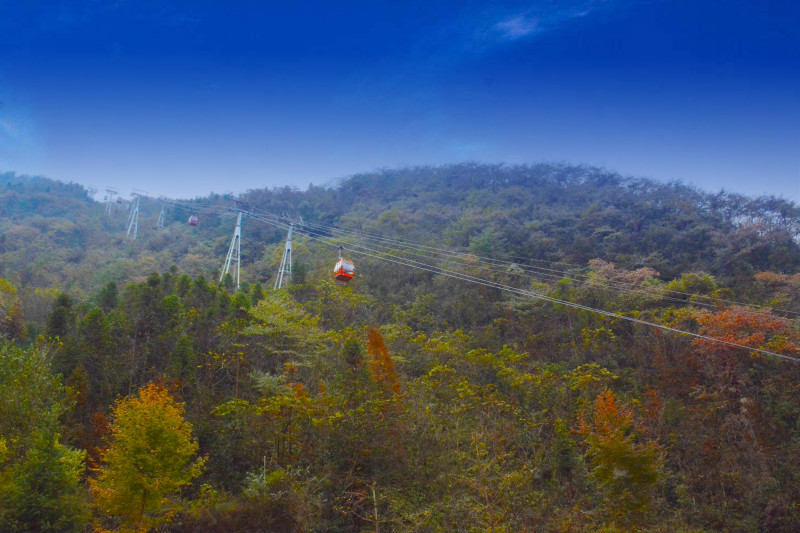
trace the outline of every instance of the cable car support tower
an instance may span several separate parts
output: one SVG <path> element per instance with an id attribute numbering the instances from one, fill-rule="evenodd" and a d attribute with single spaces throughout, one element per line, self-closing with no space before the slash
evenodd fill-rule
<path id="1" fill-rule="evenodd" d="M 228 273 L 232 262 L 236 262 L 236 267 L 234 276 L 237 290 L 240 286 L 240 263 L 241 255 L 240 251 L 241 243 L 241 231 L 242 211 L 239 211 L 233 237 L 225 261 L 220 278 L 220 284 Z"/>
<path id="2" fill-rule="evenodd" d="M 159 216 L 157 220 L 156 227 L 158 229 L 162 229 L 164 228 L 165 220 L 165 212 L 166 206 L 162 199 L 162 203 L 161 210 Z"/>
<path id="3" fill-rule="evenodd" d="M 287 283 L 291 280 L 292 274 L 292 240 L 293 226 L 291 223 L 288 230 L 288 235 L 278 273 L 274 286 L 274 290 L 282 289 L 284 277 L 286 275 Z"/>
<path id="4" fill-rule="evenodd" d="M 136 240 L 138 231 L 138 225 L 139 207 L 141 195 L 137 193 L 133 193 L 134 199 L 128 221 L 127 236 L 129 238 Z"/>
<path id="5" fill-rule="evenodd" d="M 106 207 L 106 213 L 109 217 L 110 216 L 112 211 L 112 198 L 113 196 L 119 194 L 116 190 L 109 188 L 106 189 L 107 194 L 106 199 L 107 200 Z"/>

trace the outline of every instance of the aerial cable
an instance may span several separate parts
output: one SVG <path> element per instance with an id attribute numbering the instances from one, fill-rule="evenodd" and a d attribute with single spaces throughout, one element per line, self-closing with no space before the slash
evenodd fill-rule
<path id="1" fill-rule="evenodd" d="M 206 215 L 213 215 L 220 216 L 233 215 L 236 214 L 228 210 L 223 211 L 213 210 L 201 208 L 196 208 L 173 204 L 167 204 L 180 209 L 194 213 L 200 213 Z"/>
<path id="2" fill-rule="evenodd" d="M 546 273 L 532 273 L 518 272 L 498 269 L 492 265 L 482 265 L 490 272 L 498 274 L 520 277 L 535 281 L 558 281 L 566 279 L 584 284 L 590 289 L 623 292 L 642 295 L 650 298 L 683 304 L 718 309 L 719 304 L 673 297 L 669 296 L 658 290 L 648 290 L 644 288 L 631 288 L 618 286 L 595 279 L 581 279 L 566 275 L 558 275 Z M 450 258 L 441 258 L 409 250 L 401 250 L 404 254 L 461 266 L 467 268 L 474 268 L 474 265 Z M 754 311 L 746 310 L 745 311 L 754 315 Z M 387 245 L 378 244 L 377 246 L 387 247 Z M 384 250 L 380 250 L 385 253 L 391 253 Z"/>
<path id="3" fill-rule="evenodd" d="M 710 307 L 715 307 L 715 304 L 699 301 L 697 299 L 709 300 L 713 302 L 724 303 L 742 306 L 749 306 L 796 315 L 800 314 L 796 311 L 757 304 L 748 303 L 704 295 L 673 290 L 660 287 L 649 290 L 638 288 L 634 283 L 618 281 L 601 281 L 588 275 L 538 267 L 533 267 L 507 261 L 483 257 L 461 252 L 441 250 L 434 247 L 419 245 L 417 249 L 429 249 L 437 253 L 467 257 L 482 262 L 488 261 L 516 266 L 534 275 L 552 279 L 568 279 L 579 282 L 584 282 L 590 285 L 605 287 L 611 289 L 656 296 L 664 299 L 678 302 Z M 675 294 L 690 297 L 692 300 L 667 296 L 671 294 Z M 371 237 L 375 240 L 383 240 L 387 242 L 404 242 L 391 239 L 381 239 L 377 237 Z M 501 271 L 494 271 L 510 274 L 521 275 L 507 270 Z M 552 272 L 557 274 L 549 274 L 545 272 Z M 360 234 L 350 233 L 354 235 Z"/>
<path id="4" fill-rule="evenodd" d="M 517 261 L 512 260 L 517 259 L 524 261 L 536 262 L 553 265 L 564 265 L 573 267 L 579 270 L 586 270 L 586 267 L 563 261 L 550 261 L 541 259 L 527 258 L 522 258 L 514 256 L 510 256 L 511 261 L 485 257 L 476 255 L 468 252 L 459 252 L 446 249 L 446 253 L 461 255 L 469 255 L 478 259 L 502 263 L 510 265 L 513 264 L 523 268 L 529 267 L 532 268 L 543 268 L 530 265 L 521 264 Z M 364 236 L 369 236 L 375 238 L 388 240 L 408 245 L 417 246 L 428 247 L 428 246 L 411 243 L 399 239 L 389 238 L 378 234 L 367 232 L 363 230 L 359 230 L 355 235 Z M 341 231 L 346 231 L 332 226 L 326 226 L 307 222 L 303 225 L 326 227 L 333 229 L 338 229 Z M 435 249 L 437 248 L 429 247 Z"/>
<path id="5" fill-rule="evenodd" d="M 533 271 L 527 271 L 539 277 L 528 276 L 541 282 L 541 278 L 558 279 L 569 279 L 576 282 L 587 283 L 590 287 L 629 292 L 655 297 L 669 301 L 712 308 L 717 308 L 716 304 L 702 301 L 697 298 L 723 303 L 729 303 L 742 306 L 751 305 L 749 306 L 796 315 L 800 313 L 793 311 L 754 304 L 750 304 L 729 300 L 665 289 L 661 288 L 651 291 L 639 288 L 628 288 L 637 286 L 630 283 L 605 283 L 595 278 L 578 274 L 571 275 L 550 269 L 542 269 L 553 272 L 559 272 L 559 276 Z M 344 230 L 336 227 L 319 224 L 305 223 L 305 226 L 316 227 L 323 231 L 359 238 L 381 242 L 400 243 L 399 246 L 415 250 L 428 249 L 442 255 L 468 257 L 473 261 L 477 256 L 446 250 L 442 251 L 434 247 L 421 245 L 413 245 L 404 241 L 376 236 L 365 238 L 363 232 L 357 233 Z M 524 274 L 494 269 L 489 265 L 490 270 L 506 274 L 511 274 L 519 276 Z M 689 300 L 667 296 L 670 294 L 682 294 L 692 298 Z M 409 252 L 405 252 L 432 260 L 430 256 L 416 252 Z M 505 261 L 488 258 L 481 259 L 508 264 L 517 264 Z M 269 215 L 283 221 L 285 217 L 277 217 Z M 586 279 L 582 280 L 572 276 L 579 276 Z M 449 262 L 460 264 L 455 260 L 449 260 Z M 754 314 L 754 311 L 746 310 L 749 314 Z"/>
<path id="6" fill-rule="evenodd" d="M 425 245 L 413 244 L 402 240 L 389 238 L 363 232 L 358 233 L 341 229 L 333 226 L 305 222 L 303 225 L 350 236 L 370 239 L 376 241 L 385 242 L 418 250 L 427 250 L 444 255 L 465 257 L 482 262 L 491 262 L 517 266 L 538 276 L 555 279 L 556 274 L 547 274 L 539 271 L 558 273 L 558 279 L 566 278 L 575 281 L 588 283 L 589 285 L 659 297 L 666 300 L 708 307 L 715 307 L 715 304 L 707 301 L 744 306 L 748 306 L 796 315 L 800 314 L 796 311 L 708 296 L 661 288 L 651 291 L 639 288 L 634 283 L 614 281 L 604 282 L 587 275 L 524 265 L 503 260 L 478 256 L 462 252 L 457 252 Z M 667 294 L 674 294 L 691 297 L 688 301 L 684 299 L 671 297 Z M 508 274 L 521 275 L 507 270 L 502 272 Z M 697 299 L 707 300 L 701 302 Z"/>
<path id="7" fill-rule="evenodd" d="M 478 262 L 487 262 L 504 264 L 509 266 L 514 265 L 524 270 L 530 270 L 539 274 L 539 271 L 544 271 L 556 273 L 560 275 L 572 276 L 589 279 L 594 282 L 598 281 L 587 275 L 574 273 L 570 274 L 565 270 L 550 269 L 521 264 L 515 262 L 493 258 L 484 257 L 467 252 L 459 252 L 415 243 L 411 243 L 397 239 L 389 238 L 364 232 L 356 232 L 344 230 L 337 227 L 310 223 L 306 223 L 305 225 L 333 232 L 337 232 L 360 237 L 367 236 L 372 239 L 417 249 L 426 249 L 438 253 L 469 258 Z M 741 305 L 748 305 L 738 302 L 724 300 L 717 298 L 671 290 L 661 289 L 664 292 L 669 292 L 688 296 L 705 298 L 715 300 L 720 300 Z M 623 282 L 612 282 L 617 284 L 635 286 L 634 284 Z"/>
<path id="8" fill-rule="evenodd" d="M 338 232 L 356 236 L 363 238 L 382 241 L 400 246 L 413 247 L 419 249 L 425 249 L 439 253 L 444 254 L 464 257 L 468 257 L 479 262 L 485 262 L 498 263 L 506 265 L 514 265 L 522 269 L 540 269 L 544 268 L 521 264 L 517 262 L 493 258 L 484 257 L 467 252 L 461 252 L 434 247 L 418 243 L 412 243 L 398 239 L 387 237 L 372 233 L 362 231 L 354 232 L 331 226 L 306 222 L 304 225 L 334 232 Z M 531 261 L 538 261 L 550 264 L 556 264 L 558 263 L 548 261 L 533 259 L 525 259 Z M 584 271 L 586 267 L 577 267 Z M 563 272 L 559 270 L 552 270 L 555 272 Z"/>
<path id="9" fill-rule="evenodd" d="M 707 296 L 669 290 L 661 288 L 652 291 L 636 288 L 628 288 L 624 286 L 637 287 L 630 283 L 604 283 L 594 278 L 578 274 L 562 274 L 558 271 L 550 269 L 543 269 L 560 273 L 559 279 L 564 278 L 587 283 L 592 286 L 637 293 L 645 295 L 649 295 L 676 302 L 715 308 L 715 304 L 699 301 L 698 298 L 715 302 L 727 303 L 742 306 L 749 306 L 796 315 L 800 314 L 794 311 L 755 304 L 751 304 Z M 468 256 L 472 259 L 476 259 L 475 255 L 448 251 L 440 251 L 434 247 L 426 246 L 415 246 L 396 239 L 383 238 L 375 236 L 370 238 L 373 240 L 402 243 L 406 247 L 417 249 L 424 248 L 430 249 L 442 254 Z M 333 226 L 306 223 L 305 225 L 319 228 L 323 231 L 328 231 L 345 235 L 361 237 L 363 233 L 349 232 Z M 667 294 L 679 294 L 691 297 L 691 300 L 667 296 Z M 554 279 L 555 275 L 534 272 L 537 276 Z M 481 259 L 509 264 L 516 264 L 505 261 L 488 258 Z M 585 280 L 576 279 L 573 275 L 585 278 Z M 517 273 L 503 271 L 503 273 L 520 275 Z M 282 217 L 277 217 L 282 221 Z"/>
<path id="10" fill-rule="evenodd" d="M 436 251 L 431 253 L 446 256 L 443 258 L 434 256 L 418 251 L 420 249 L 407 246 L 394 247 L 390 244 L 384 244 L 379 239 L 371 238 L 370 240 L 377 241 L 376 247 L 391 248 L 400 252 L 411 255 L 459 265 L 471 268 L 475 267 L 475 264 L 466 263 L 460 259 L 454 258 L 450 255 L 445 253 Z M 543 273 L 518 272 L 504 269 L 498 269 L 496 265 L 482 263 L 478 261 L 480 265 L 495 273 L 522 277 L 536 281 L 540 281 L 542 278 L 555 280 L 568 279 L 579 282 L 585 281 L 568 276 Z M 615 290 L 627 290 L 630 292 L 636 292 L 650 296 L 662 296 L 656 293 L 641 290 L 627 289 L 614 287 L 595 280 L 587 280 L 593 285 Z M 671 299 L 682 303 L 686 300 L 673 298 Z"/>
<path id="11" fill-rule="evenodd" d="M 717 304 L 689 300 L 667 296 L 660 292 L 636 288 L 619 287 L 609 283 L 605 283 L 599 280 L 590 278 L 586 279 L 581 279 L 573 277 L 569 275 L 559 275 L 547 273 L 518 272 L 507 270 L 500 270 L 495 265 L 484 265 L 489 271 L 501 274 L 527 278 L 536 281 L 540 281 L 543 279 L 558 281 L 563 279 L 567 279 L 581 283 L 585 283 L 591 288 L 600 288 L 612 291 L 621 291 L 643 295 L 664 300 L 687 304 L 716 308 Z M 474 266 L 452 258 L 441 259 L 433 256 L 415 251 L 403 250 L 404 253 L 411 255 L 445 262 L 471 268 Z M 378 241 L 380 244 L 380 239 L 370 238 L 369 240 Z M 377 246 L 389 247 L 391 245 L 381 244 Z M 441 252 L 433 252 L 443 255 L 446 255 Z"/>
<path id="12" fill-rule="evenodd" d="M 229 206 L 215 206 L 199 204 L 195 204 L 188 202 L 184 202 L 168 199 L 162 199 L 163 202 L 174 207 L 188 211 L 198 212 L 206 214 L 217 215 L 221 216 L 231 214 L 236 214 L 235 210 Z"/>
<path id="13" fill-rule="evenodd" d="M 697 333 L 691 332 L 609 311 L 598 309 L 561 299 L 521 289 L 484 279 L 416 261 L 384 255 L 377 255 L 368 251 L 362 251 L 355 248 L 367 248 L 352 244 L 347 250 L 353 253 L 445 276 L 532 298 L 570 307 L 605 316 L 660 329 L 682 335 L 701 339 L 790 361 L 800 363 L 800 358 L 788 356 L 759 348 L 755 348 Z M 338 248 L 342 244 L 332 242 L 327 237 L 315 235 L 308 230 L 300 229 L 299 232 L 304 233 L 311 239 L 318 241 L 329 246 Z M 280 227 L 289 227 L 286 223 L 258 217 L 257 219 Z"/>

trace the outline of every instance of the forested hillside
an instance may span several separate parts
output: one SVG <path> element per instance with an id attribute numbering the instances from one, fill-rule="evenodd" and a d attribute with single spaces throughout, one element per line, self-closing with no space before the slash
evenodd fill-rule
<path id="1" fill-rule="evenodd" d="M 390 170 L 350 177 L 329 187 L 285 188 L 179 201 L 142 200 L 138 239 L 125 239 L 126 204 L 95 202 L 81 186 L 7 174 L 0 176 L 0 525 L 2 531 L 321 531 L 427 532 L 440 531 L 691 531 L 792 532 L 800 529 L 800 387 L 800 232 L 800 207 L 781 199 L 705 193 L 677 183 L 662 184 L 590 168 L 545 165 L 514 167 L 468 165 Z M 239 209 L 245 213 L 242 230 L 242 282 L 238 291 L 230 276 L 217 284 Z M 290 219 L 295 221 L 293 283 L 271 291 Z M 339 243 L 356 263 L 356 278 L 347 285 L 334 283 L 331 274 Z M 154 227 L 163 204 L 167 209 L 164 229 Z M 185 223 L 196 212 L 200 226 Z"/>

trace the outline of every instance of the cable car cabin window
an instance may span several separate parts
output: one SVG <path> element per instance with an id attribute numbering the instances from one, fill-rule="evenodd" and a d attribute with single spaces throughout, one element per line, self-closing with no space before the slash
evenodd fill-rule
<path id="1" fill-rule="evenodd" d="M 355 270 L 353 262 L 345 259 L 340 259 L 336 264 L 334 268 L 334 278 L 338 281 L 342 281 L 346 282 L 351 280 L 354 276 Z"/>
<path id="2" fill-rule="evenodd" d="M 198 226 L 199 224 L 199 219 L 196 215 L 192 215 L 189 217 L 188 224 L 188 225 L 193 226 Z"/>

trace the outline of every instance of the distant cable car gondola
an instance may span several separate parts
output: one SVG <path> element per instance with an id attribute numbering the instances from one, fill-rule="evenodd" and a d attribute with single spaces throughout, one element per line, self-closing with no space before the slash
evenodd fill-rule
<path id="1" fill-rule="evenodd" d="M 355 269 L 353 262 L 343 258 L 342 253 L 343 249 L 339 245 L 339 251 L 340 257 L 334 268 L 334 276 L 335 280 L 343 282 L 349 282 L 354 277 Z"/>
<path id="2" fill-rule="evenodd" d="M 189 217 L 188 221 L 188 225 L 191 226 L 198 226 L 199 224 L 199 219 L 196 214 L 195 216 L 194 214 Z"/>

